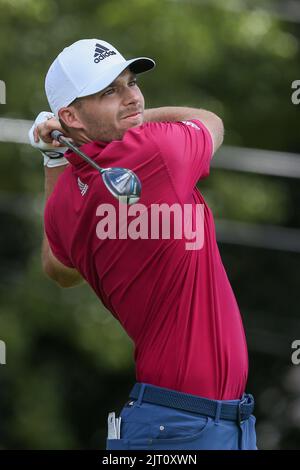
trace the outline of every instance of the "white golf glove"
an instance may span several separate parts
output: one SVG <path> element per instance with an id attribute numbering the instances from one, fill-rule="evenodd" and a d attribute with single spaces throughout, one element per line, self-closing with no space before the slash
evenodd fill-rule
<path id="1" fill-rule="evenodd" d="M 35 121 L 28 134 L 31 146 L 40 150 L 44 158 L 44 166 L 52 168 L 68 164 L 68 160 L 63 156 L 67 149 L 66 147 L 54 147 L 52 144 L 44 142 L 40 137 L 38 144 L 34 139 L 34 135 L 33 133 L 36 126 L 56 116 L 50 112 L 41 112 L 37 117 Z"/>

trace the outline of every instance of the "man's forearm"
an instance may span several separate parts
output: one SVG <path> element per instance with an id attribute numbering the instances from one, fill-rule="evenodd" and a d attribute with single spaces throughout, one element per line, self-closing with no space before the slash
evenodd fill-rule
<path id="1" fill-rule="evenodd" d="M 206 119 L 210 116 L 215 116 L 212 112 L 196 108 L 182 107 L 161 107 L 157 108 L 146 109 L 144 112 L 144 121 L 147 122 L 175 121 L 173 122 L 184 120 L 196 118 L 201 120 L 201 118 Z"/>
<path id="2" fill-rule="evenodd" d="M 52 168 L 45 166 L 44 169 L 44 173 L 45 181 L 44 185 L 45 189 L 45 200 L 46 202 L 52 193 L 56 183 L 59 177 L 63 172 L 67 166 L 60 166 Z M 49 243 L 45 231 L 44 232 L 43 236 L 42 249 L 42 263 L 45 267 L 48 257 L 49 259 L 49 254 L 50 250 Z"/>
<path id="3" fill-rule="evenodd" d="M 54 256 L 51 250 L 45 231 L 42 244 L 42 264 L 44 272 L 53 280 L 57 282 L 62 287 L 71 287 L 79 284 L 83 282 L 83 279 L 77 270 L 62 265 Z M 52 193 L 56 183 L 59 177 L 63 172 L 67 166 L 60 166 L 52 168 L 45 167 L 45 196 L 46 202 Z"/>
<path id="4" fill-rule="evenodd" d="M 214 113 L 203 109 L 183 107 L 161 107 L 159 108 L 153 108 L 144 111 L 144 121 L 147 122 L 175 122 L 196 119 L 202 122 L 210 132 L 213 144 L 213 153 L 219 148 L 223 141 L 224 133 L 224 128 L 222 120 Z"/>
<path id="5" fill-rule="evenodd" d="M 62 174 L 66 167 L 66 165 L 56 167 L 52 168 L 44 167 L 45 185 L 45 199 L 47 202 L 47 200 L 50 196 L 60 175 Z"/>

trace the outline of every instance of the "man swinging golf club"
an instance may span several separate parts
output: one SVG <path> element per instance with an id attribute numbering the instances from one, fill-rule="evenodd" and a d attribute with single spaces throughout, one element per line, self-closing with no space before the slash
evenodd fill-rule
<path id="1" fill-rule="evenodd" d="M 135 344 L 136 382 L 118 419 L 113 412 L 109 416 L 107 449 L 175 450 L 180 449 L 256 449 L 256 440 L 253 396 L 245 393 L 248 370 L 247 348 L 240 313 L 218 251 L 212 214 L 195 183 L 209 175 L 211 157 L 223 142 L 223 125 L 221 119 L 211 112 L 194 108 L 170 107 L 144 110 L 144 98 L 136 80 L 137 75 L 154 67 L 154 61 L 145 57 L 127 60 L 111 45 L 99 39 L 85 39 L 77 42 L 63 50 L 53 62 L 46 76 L 46 93 L 52 113 L 40 113 L 30 133 L 31 143 L 44 153 L 46 205 L 45 210 L 45 233 L 42 252 L 43 270 L 62 287 L 74 286 L 84 279 L 90 284 L 99 298 L 121 324 Z M 203 207 L 204 241 L 201 249 L 187 249 L 185 237 L 139 236 L 125 236 L 100 237 L 97 228 L 105 210 L 121 211 L 121 205 L 99 177 L 99 171 L 70 148 L 63 157 L 61 145 L 50 136 L 53 130 L 61 131 L 101 168 L 129 169 L 141 181 L 140 211 L 148 216 L 153 205 L 160 204 L 168 208 L 191 206 L 190 219 L 195 220 L 198 205 Z M 116 229 L 120 222 L 116 217 Z"/>

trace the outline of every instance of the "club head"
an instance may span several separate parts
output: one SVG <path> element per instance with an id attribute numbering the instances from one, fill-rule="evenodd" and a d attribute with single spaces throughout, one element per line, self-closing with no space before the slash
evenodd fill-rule
<path id="1" fill-rule="evenodd" d="M 136 174 L 132 171 L 124 168 L 109 168 L 102 172 L 102 177 L 105 184 L 108 190 L 121 202 L 129 205 L 138 202 L 141 194 L 141 183 L 139 179 Z"/>

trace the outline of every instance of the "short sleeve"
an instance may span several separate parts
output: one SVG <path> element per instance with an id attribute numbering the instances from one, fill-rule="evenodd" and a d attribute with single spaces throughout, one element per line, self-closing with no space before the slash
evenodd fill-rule
<path id="1" fill-rule="evenodd" d="M 210 166 L 213 150 L 212 138 L 209 131 L 203 123 L 195 118 L 191 120 L 178 122 L 163 122 L 149 123 L 148 132 L 150 137 L 154 140 L 165 163 L 168 169 L 177 193 L 182 196 L 190 194 L 199 180 L 204 178 L 209 175 Z"/>
<path id="2" fill-rule="evenodd" d="M 74 268 L 73 264 L 65 252 L 61 238 L 57 232 L 55 228 L 55 224 L 53 218 L 52 209 L 53 211 L 51 196 L 47 202 L 44 213 L 44 223 L 46 235 L 49 242 L 50 247 L 54 255 L 61 263 L 70 268 Z"/>

